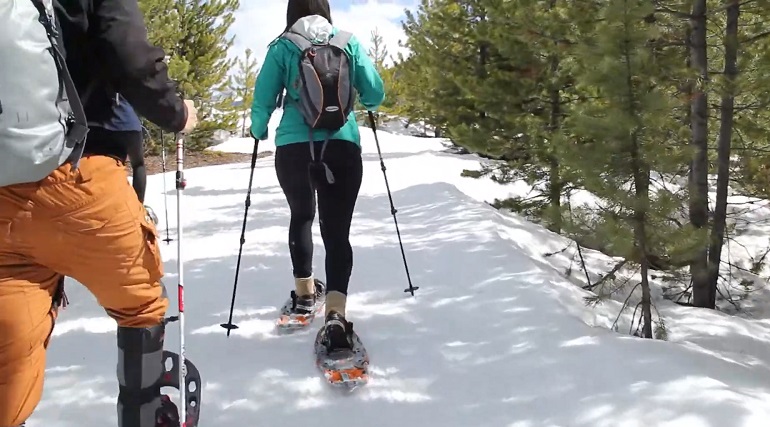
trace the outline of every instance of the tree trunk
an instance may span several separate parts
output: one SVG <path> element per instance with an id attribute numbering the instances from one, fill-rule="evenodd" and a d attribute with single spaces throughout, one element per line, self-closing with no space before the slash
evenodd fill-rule
<path id="1" fill-rule="evenodd" d="M 642 297 L 641 301 L 643 322 L 642 337 L 652 339 L 653 335 L 652 328 L 652 307 L 650 287 L 648 277 L 649 268 L 648 245 L 646 231 L 647 208 L 649 204 L 650 171 L 641 158 L 637 133 L 632 136 L 632 163 L 634 170 L 633 174 L 635 191 L 635 198 L 636 204 L 633 211 L 634 221 L 634 235 L 635 245 L 637 249 L 640 266 Z"/>
<path id="2" fill-rule="evenodd" d="M 562 186 L 560 170 L 560 165 L 558 157 L 553 152 L 548 155 L 549 169 L 549 183 L 548 187 L 549 195 L 549 201 L 553 214 L 548 228 L 555 233 L 561 233 L 562 226 L 561 205 Z M 560 91 L 556 88 L 552 88 L 550 95 L 551 112 L 549 122 L 549 129 L 552 134 L 557 132 L 560 126 L 561 104 Z M 558 59 L 553 57 L 552 62 L 552 68 L 558 68 Z"/>
<path id="3" fill-rule="evenodd" d="M 722 96 L 720 108 L 720 126 L 718 138 L 718 172 L 715 210 L 709 252 L 709 283 L 710 289 L 716 290 L 719 276 L 719 269 L 726 225 L 726 217 L 732 132 L 734 124 L 734 96 L 735 84 L 738 73 L 737 65 L 738 45 L 738 26 L 740 10 L 739 0 L 726 0 L 726 12 L 727 18 L 724 44 L 725 48 L 725 58 L 724 73 L 728 88 Z"/>
<path id="4" fill-rule="evenodd" d="M 552 151 L 548 156 L 547 160 L 549 165 L 549 183 L 548 187 L 549 197 L 549 201 L 552 211 L 551 219 L 549 222 L 549 230 L 560 234 L 562 230 L 561 197 L 563 190 L 563 185 L 560 172 L 560 163 L 556 154 Z M 549 90 L 550 114 L 548 126 L 549 131 L 552 135 L 557 133 L 561 126 L 561 117 L 562 113 L 561 104 L 561 95 L 560 88 L 552 82 L 553 86 Z M 556 75 L 560 66 L 560 59 L 558 54 L 550 54 L 550 71 L 552 80 Z M 549 9 L 555 8 L 558 0 L 551 0 L 549 4 Z"/>
<path id="5" fill-rule="evenodd" d="M 691 66 L 698 72 L 698 80 L 693 88 L 691 105 L 692 135 L 691 145 L 693 152 L 689 178 L 689 213 L 690 221 L 695 229 L 700 232 L 705 231 L 708 224 L 708 100 L 706 90 L 708 78 L 707 39 L 706 17 L 707 7 L 706 0 L 695 0 L 690 20 L 692 30 L 691 35 L 690 52 Z M 714 308 L 716 291 L 712 290 L 709 282 L 708 265 L 708 254 L 707 247 L 695 251 L 690 264 L 690 270 L 693 281 L 693 305 L 699 307 Z"/>
<path id="6" fill-rule="evenodd" d="M 639 115 L 636 106 L 636 94 L 634 88 L 633 73 L 631 66 L 630 49 L 629 42 L 626 40 L 625 62 L 627 70 L 626 81 L 628 93 L 627 97 L 628 103 L 627 111 L 631 117 L 637 117 L 637 125 L 630 137 L 630 153 L 635 195 L 633 209 L 633 225 L 635 254 L 640 266 L 642 297 L 641 301 L 643 326 L 642 331 L 642 338 L 653 339 L 652 324 L 652 306 L 651 295 L 648 277 L 649 267 L 649 251 L 646 230 L 647 213 L 649 208 L 650 166 L 643 157 L 639 131 L 644 128 L 644 123 L 639 120 Z"/>
<path id="7" fill-rule="evenodd" d="M 642 336 L 643 338 L 652 339 L 654 338 L 652 324 L 652 317 L 651 310 L 652 312 L 651 292 L 648 277 L 649 263 L 646 257 L 643 257 L 640 263 L 641 284 L 642 292 L 642 301 L 641 299 L 643 321 Z M 642 233 L 644 230 L 644 226 L 642 226 Z"/>
<path id="8" fill-rule="evenodd" d="M 485 80 L 487 77 L 487 65 L 489 62 L 489 44 L 486 39 L 478 43 L 478 59 L 476 72 L 479 80 Z M 486 11 L 480 8 L 477 10 L 473 7 L 473 11 L 480 22 L 486 21 Z M 479 119 L 484 120 L 487 116 L 487 112 L 481 109 L 478 113 Z"/>

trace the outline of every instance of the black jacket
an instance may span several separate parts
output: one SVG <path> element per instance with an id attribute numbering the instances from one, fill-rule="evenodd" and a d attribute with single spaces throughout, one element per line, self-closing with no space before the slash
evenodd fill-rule
<path id="1" fill-rule="evenodd" d="M 117 99 L 118 92 L 139 114 L 168 132 L 179 132 L 184 128 L 186 121 L 186 111 L 183 101 L 176 93 L 176 84 L 170 80 L 164 60 L 164 50 L 149 43 L 143 17 L 138 7 L 137 0 L 57 0 L 56 17 L 63 36 L 67 64 L 82 100 L 90 129 L 86 150 L 90 144 L 107 143 L 114 128 L 111 123 L 120 122 L 121 109 Z"/>

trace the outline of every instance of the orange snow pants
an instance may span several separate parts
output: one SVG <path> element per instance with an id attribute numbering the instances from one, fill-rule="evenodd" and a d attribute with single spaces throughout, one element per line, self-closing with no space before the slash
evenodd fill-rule
<path id="1" fill-rule="evenodd" d="M 46 351 L 57 315 L 58 302 L 56 297 L 64 276 L 69 276 L 86 286 L 106 312 L 122 327 L 147 327 L 160 324 L 169 304 L 160 281 L 163 271 L 155 226 L 148 217 L 129 182 L 122 162 L 106 156 L 89 156 L 82 159 L 77 170 L 66 164 L 38 183 L 17 185 L 0 188 L 0 427 L 18 426 L 30 416 L 40 401 L 43 389 Z"/>

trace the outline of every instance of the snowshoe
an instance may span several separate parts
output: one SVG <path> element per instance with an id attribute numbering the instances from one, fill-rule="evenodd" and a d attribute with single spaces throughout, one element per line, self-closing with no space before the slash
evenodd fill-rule
<path id="1" fill-rule="evenodd" d="M 346 387 L 351 390 L 368 383 L 369 377 L 368 369 L 369 361 L 368 353 L 359 337 L 353 329 L 353 323 L 346 321 L 344 317 L 332 311 L 326 318 L 326 324 L 318 331 L 315 342 L 315 349 L 316 363 L 330 385 Z"/>
<path id="2" fill-rule="evenodd" d="M 277 327 L 286 330 L 291 330 L 300 329 L 306 327 L 312 323 L 316 315 L 321 312 L 324 306 L 326 293 L 326 288 L 325 283 L 318 279 L 314 279 L 315 285 L 315 294 L 310 296 L 298 296 L 295 290 L 292 290 L 290 297 L 281 309 L 279 317 L 277 321 Z"/>
<path id="3" fill-rule="evenodd" d="M 201 389 L 202 391 L 201 377 L 197 368 L 189 359 L 185 359 L 185 366 L 180 369 L 186 370 L 185 383 L 186 387 L 185 394 L 185 405 L 186 419 L 180 422 L 177 407 L 167 396 L 163 396 L 164 398 L 162 413 L 158 415 L 158 427 L 197 427 L 200 415 Z M 164 351 L 163 365 L 166 369 L 160 383 L 160 387 L 171 387 L 179 389 L 180 374 L 179 355 L 170 351 Z M 172 367 L 168 369 L 168 361 L 172 361 Z M 175 419 L 173 414 L 176 414 Z"/>

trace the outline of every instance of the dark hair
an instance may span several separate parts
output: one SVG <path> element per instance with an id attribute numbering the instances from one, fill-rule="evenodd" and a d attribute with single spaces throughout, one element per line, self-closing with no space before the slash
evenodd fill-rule
<path id="1" fill-rule="evenodd" d="M 307 16 L 316 15 L 322 16 L 331 23 L 332 23 L 329 0 L 289 0 L 288 2 L 286 20 L 286 27 L 285 31 L 288 31 L 298 20 Z"/>

